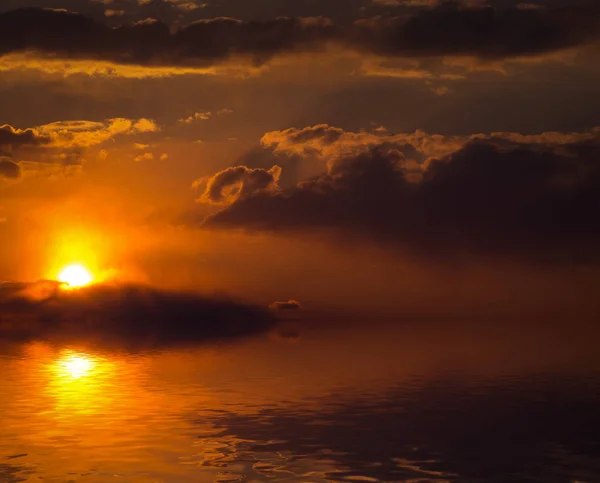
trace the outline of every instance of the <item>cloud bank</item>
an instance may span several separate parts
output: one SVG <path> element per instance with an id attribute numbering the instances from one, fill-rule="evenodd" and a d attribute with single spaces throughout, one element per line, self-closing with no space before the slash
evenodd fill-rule
<path id="1" fill-rule="evenodd" d="M 266 310 L 229 300 L 205 297 L 192 293 L 171 292 L 140 286 L 97 285 L 71 291 L 62 289 L 56 282 L 41 282 L 33 284 L 19 283 L 0 283 L 0 339 L 17 340 L 29 340 L 114 342 L 129 348 L 147 348 L 217 340 L 230 340 L 263 333 L 275 326 L 275 320 Z"/>
<path id="2" fill-rule="evenodd" d="M 254 64 L 263 64 L 275 56 L 292 53 L 322 51 L 333 46 L 349 51 L 386 57 L 423 58 L 446 56 L 472 56 L 480 59 L 493 60 L 533 56 L 579 46 L 597 41 L 600 35 L 600 8 L 593 2 L 580 2 L 529 9 L 514 7 L 495 9 L 488 6 L 467 6 L 454 2 L 446 2 L 427 8 L 411 8 L 398 12 L 397 17 L 383 16 L 357 20 L 348 24 L 338 24 L 325 17 L 282 18 L 260 21 L 244 21 L 223 17 L 199 20 L 172 32 L 168 24 L 152 19 L 111 27 L 81 15 L 61 10 L 30 8 L 0 13 L 0 56 L 32 51 L 60 58 L 104 61 L 130 65 L 186 67 L 205 67 L 214 65 L 233 56 L 249 57 Z"/>
<path id="3" fill-rule="evenodd" d="M 326 165 L 326 172 L 287 189 L 254 192 L 235 200 L 205 220 L 204 226 L 211 228 L 240 228 L 256 231 L 305 233 L 319 231 L 334 231 L 385 244 L 399 246 L 429 255 L 471 254 L 520 256 L 533 260 L 565 261 L 598 259 L 596 246 L 600 238 L 600 222 L 596 212 L 600 204 L 600 131 L 596 129 L 585 133 L 546 133 L 528 136 L 515 133 L 498 133 L 465 137 L 447 137 L 421 133 L 405 134 L 347 133 L 335 127 L 317 126 L 301 130 L 297 129 L 268 133 L 263 139 L 267 155 L 276 149 L 293 155 L 320 155 Z"/>

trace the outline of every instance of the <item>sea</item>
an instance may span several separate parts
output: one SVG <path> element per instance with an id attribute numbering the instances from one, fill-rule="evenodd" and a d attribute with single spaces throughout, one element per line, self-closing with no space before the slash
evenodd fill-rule
<path id="1" fill-rule="evenodd" d="M 600 353 L 596 333 L 575 323 L 548 327 L 541 322 L 512 324 L 405 321 L 374 322 L 367 318 L 350 322 L 294 323 L 293 327 L 239 339 L 130 350 L 100 344 L 35 340 L 0 342 L 0 482 L 127 482 L 131 483 L 244 482 L 347 482 L 600 483 Z"/>

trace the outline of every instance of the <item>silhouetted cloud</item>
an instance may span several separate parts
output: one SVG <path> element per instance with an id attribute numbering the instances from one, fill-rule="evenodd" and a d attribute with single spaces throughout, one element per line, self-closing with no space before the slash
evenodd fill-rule
<path id="1" fill-rule="evenodd" d="M 600 9 L 591 2 L 573 2 L 569 5 L 535 9 L 526 9 L 515 7 L 497 9 L 487 6 L 470 8 L 461 6 L 456 2 L 447 2 L 430 9 L 421 9 L 415 14 L 393 18 L 385 16 L 357 21 L 357 31 L 348 43 L 358 49 L 364 49 L 383 56 L 412 56 L 468 55 L 486 59 L 500 59 L 539 54 L 576 46 L 598 39 L 598 29 L 600 17 Z"/>
<path id="2" fill-rule="evenodd" d="M 265 61 L 277 53 L 309 49 L 320 45 L 332 35 L 334 29 L 328 20 L 316 18 L 282 18 L 261 22 L 244 22 L 230 18 L 217 18 L 198 21 L 171 34 L 167 24 L 154 20 L 147 20 L 112 28 L 94 21 L 81 15 L 68 12 L 44 9 L 21 9 L 0 15 L 0 54 L 33 50 L 68 58 L 105 60 L 120 63 L 128 63 L 148 65 L 177 65 L 200 66 L 211 65 L 234 54 L 251 56 L 258 62 Z"/>
<path id="3" fill-rule="evenodd" d="M 274 192 L 260 192 L 238 199 L 205 220 L 205 227 L 231 227 L 271 231 L 339 230 L 382 242 L 396 244 L 428 254 L 458 253 L 497 254 L 518 254 L 533 258 L 558 258 L 597 257 L 596 245 L 600 238 L 600 219 L 595 215 L 600 202 L 600 138 L 597 131 L 579 134 L 547 133 L 535 136 L 506 133 L 448 140 L 441 137 L 426 142 L 424 133 L 415 137 L 415 144 L 409 143 L 411 135 L 397 135 L 397 142 L 390 142 L 390 136 L 383 136 L 379 145 L 372 140 L 361 148 L 350 136 L 334 150 L 323 150 L 323 157 L 327 162 L 327 172 L 291 188 Z M 326 148 L 343 138 L 339 132 L 321 144 Z M 440 145 L 448 152 L 441 156 L 429 156 L 425 154 L 440 151 Z M 299 149 L 311 142 L 305 131 Z M 295 144 L 286 147 L 295 151 Z"/>
<path id="4" fill-rule="evenodd" d="M 592 2 L 573 3 L 563 6 L 529 9 L 511 7 L 495 10 L 490 7 L 468 7 L 451 1 L 427 8 L 411 8 L 400 11 L 396 17 L 384 16 L 362 19 L 348 25 L 335 24 L 332 20 L 320 17 L 282 18 L 260 21 L 244 21 L 223 17 L 199 20 L 172 32 L 168 24 L 155 20 L 138 21 L 113 28 L 81 15 L 60 10 L 40 9 L 22 9 L 0 14 L 0 54 L 34 51 L 70 59 L 89 59 L 136 65 L 204 67 L 213 65 L 232 56 L 247 56 L 258 65 L 280 54 L 324 50 L 332 44 L 343 49 L 390 57 L 472 56 L 483 59 L 501 59 L 542 54 L 582 45 L 599 39 L 600 8 Z"/>
<path id="5" fill-rule="evenodd" d="M 215 204 L 227 203 L 238 199 L 242 199 L 260 192 L 266 192 L 278 190 L 278 181 L 281 171 L 280 166 L 274 166 L 268 170 L 258 168 L 252 169 L 245 166 L 237 166 L 228 168 L 216 174 L 206 181 L 206 188 L 203 195 L 199 199 L 199 201 Z M 201 179 L 194 182 L 194 186 L 198 187 L 203 185 L 205 180 Z"/>
<path id="6" fill-rule="evenodd" d="M 290 151 L 285 152 L 281 150 L 276 153 L 274 147 L 269 147 L 263 142 L 262 145 L 253 147 L 235 160 L 232 164 L 232 167 L 239 166 L 246 166 L 247 168 L 268 170 L 275 166 L 281 167 L 281 171 L 277 182 L 280 187 L 288 187 L 296 185 L 299 180 L 299 166 L 303 158 Z"/>
<path id="7" fill-rule="evenodd" d="M 282 301 L 277 301 L 268 306 L 272 309 L 280 311 L 297 310 L 301 309 L 302 305 L 298 301 L 292 300 L 290 300 L 286 302 Z"/>
<path id="8" fill-rule="evenodd" d="M 27 129 L 23 130 L 15 128 L 9 125 L 2 125 L 0 128 L 0 147 L 13 147 L 42 144 L 48 142 L 48 139 L 40 133 L 33 129 Z"/>
<path id="9" fill-rule="evenodd" d="M 216 340 L 227 340 L 266 332 L 275 325 L 275 319 L 264 310 L 230 300 L 204 297 L 193 293 L 172 292 L 141 286 L 96 285 L 76 290 L 65 290 L 57 283 L 51 281 L 34 283 L 10 283 L 0 284 L 0 339 L 19 340 L 82 340 L 95 342 L 114 341 L 131 348 L 142 348 Z"/>

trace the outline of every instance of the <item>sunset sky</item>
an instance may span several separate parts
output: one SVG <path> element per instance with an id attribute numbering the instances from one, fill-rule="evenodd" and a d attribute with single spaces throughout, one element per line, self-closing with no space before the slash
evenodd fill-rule
<path id="1" fill-rule="evenodd" d="M 264 306 L 276 301 L 296 300 L 306 309 L 368 313 L 591 312 L 598 309 L 600 204 L 600 5 L 597 1 L 561 0 L 169 0 L 1 0 L 0 5 L 0 280 L 22 283 L 54 278 L 69 263 L 84 263 L 99 281 L 124 281 L 163 289 L 223 294 Z"/>

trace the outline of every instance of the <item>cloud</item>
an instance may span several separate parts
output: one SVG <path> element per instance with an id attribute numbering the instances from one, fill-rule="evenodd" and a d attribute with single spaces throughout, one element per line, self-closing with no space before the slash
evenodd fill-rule
<path id="1" fill-rule="evenodd" d="M 228 300 L 203 297 L 193 293 L 170 292 L 142 286 L 97 285 L 77 290 L 64 290 L 56 282 L 10 283 L 0 284 L 0 339 L 17 340 L 35 340 L 39 339 L 64 341 L 119 342 L 129 348 L 146 348 L 215 340 L 229 340 L 258 334 L 270 330 L 275 324 L 274 318 L 262 309 Z"/>
<path id="2" fill-rule="evenodd" d="M 125 14 L 126 13 L 122 10 L 107 9 L 105 12 L 105 16 L 110 17 L 117 16 L 121 16 Z"/>
<path id="3" fill-rule="evenodd" d="M 290 300 L 286 302 L 281 301 L 277 301 L 269 305 L 269 308 L 279 311 L 292 311 L 301 309 L 302 305 L 297 301 L 293 300 Z"/>
<path id="4" fill-rule="evenodd" d="M 15 128 L 9 125 L 0 125 L 0 147 L 6 147 L 11 148 L 21 146 L 44 144 L 49 140 L 40 133 L 34 129 L 26 129 L 24 130 Z"/>
<path id="5" fill-rule="evenodd" d="M 84 156 L 86 150 L 116 139 L 121 136 L 133 136 L 148 133 L 156 132 L 159 128 L 153 120 L 143 118 L 137 119 L 115 118 L 101 122 L 80 120 L 74 121 L 60 121 L 25 129 L 19 129 L 9 125 L 0 126 L 0 152 L 6 152 L 17 161 L 5 160 L 3 164 L 3 177 L 16 178 L 22 169 L 17 170 L 14 163 L 18 161 L 25 172 L 34 171 L 46 171 L 50 165 L 58 165 L 64 167 L 71 167 L 83 164 Z M 101 151 L 98 155 L 99 160 L 107 155 Z M 141 150 L 144 145 L 135 144 Z"/>
<path id="6" fill-rule="evenodd" d="M 600 131 L 596 129 L 587 133 L 547 133 L 531 136 L 509 133 L 499 133 L 461 138 L 428 137 L 424 134 L 381 136 L 377 145 L 370 133 L 352 133 L 367 140 L 366 145 L 360 146 L 353 135 L 322 128 L 289 132 L 280 139 L 295 140 L 298 144 L 283 144 L 284 149 L 305 150 L 307 144 L 313 149 L 322 150 L 328 171 L 291 188 L 274 191 L 258 191 L 237 199 L 205 220 L 204 226 L 280 232 L 337 231 L 389 245 L 401 246 L 428 255 L 460 254 L 503 255 L 522 255 L 531 259 L 573 260 L 579 258 L 597 258 L 596 246 L 600 238 L 600 222 L 595 212 L 600 203 Z M 398 142 L 390 143 L 391 136 Z"/>
<path id="7" fill-rule="evenodd" d="M 0 13 L 0 55 L 34 52 L 54 58 L 89 60 L 150 67 L 182 67 L 201 68 L 213 66 L 233 57 L 246 57 L 255 65 L 264 64 L 275 56 L 305 52 L 326 51 L 331 45 L 346 51 L 392 58 L 435 58 L 447 56 L 471 56 L 479 59 L 496 60 L 533 56 L 584 45 L 598 40 L 600 29 L 600 8 L 592 2 L 575 2 L 543 8 L 525 9 L 514 6 L 496 10 L 488 6 L 468 6 L 455 2 L 444 2 L 439 5 L 429 2 L 416 2 L 431 7 L 399 9 L 397 16 L 383 16 L 361 19 L 349 24 L 335 24 L 332 20 L 320 17 L 282 18 L 260 21 L 244 21 L 223 17 L 199 20 L 171 32 L 169 24 L 151 19 L 110 27 L 85 16 L 65 11 L 29 8 Z"/>
<path id="8" fill-rule="evenodd" d="M 279 188 L 278 182 L 282 169 L 278 166 L 274 166 L 268 170 L 259 168 L 255 169 L 249 168 L 245 166 L 231 167 L 219 172 L 206 181 L 206 189 L 198 201 L 214 204 L 222 204 L 231 203 L 258 193 L 273 192 Z M 199 187 L 203 185 L 205 181 L 203 178 L 194 182 L 194 187 Z"/>
<path id="9" fill-rule="evenodd" d="M 139 119 L 114 118 L 101 122 L 80 120 L 72 121 L 59 121 L 27 129 L 18 129 L 8 125 L 0 126 L 0 146 L 16 147 L 33 146 L 38 146 L 58 148 L 84 148 L 98 145 L 122 135 L 131 135 L 158 131 L 158 127 L 153 120 L 143 118 Z"/>
<path id="10" fill-rule="evenodd" d="M 574 2 L 568 5 L 536 9 L 524 9 L 513 7 L 497 9 L 487 6 L 464 7 L 455 2 L 446 2 L 437 7 L 426 9 L 418 9 L 416 13 L 396 17 L 384 16 L 356 21 L 356 29 L 346 43 L 356 49 L 391 57 L 426 57 L 468 55 L 483 59 L 504 59 L 545 53 L 582 45 L 592 41 L 597 41 L 600 16 L 600 9 L 591 3 Z"/>
<path id="11" fill-rule="evenodd" d="M 113 61 L 106 61 L 94 59 L 71 59 L 46 55 L 33 51 L 27 51 L 0 55 L 0 72 L 17 71 L 25 72 L 36 71 L 58 78 L 63 78 L 82 75 L 107 79 L 117 78 L 146 79 L 156 78 L 161 79 L 170 78 L 177 75 L 183 75 L 226 76 L 238 78 L 246 78 L 255 77 L 265 72 L 269 68 L 265 65 L 256 65 L 245 62 L 228 62 L 202 67 L 186 67 L 167 65 L 157 66 L 153 65 L 120 63 Z"/>
<path id="12" fill-rule="evenodd" d="M 144 133 L 155 132 L 159 131 L 159 128 L 155 121 L 145 118 L 141 118 L 133 122 L 132 129 L 127 133 Z M 124 121 L 121 117 L 118 121 Z"/>
<path id="13" fill-rule="evenodd" d="M 190 116 L 189 117 L 180 119 L 179 122 L 183 123 L 190 124 L 196 121 L 207 120 L 211 119 L 212 113 L 210 112 L 196 112 Z"/>
<path id="14" fill-rule="evenodd" d="M 593 140 L 600 136 L 600 127 L 584 132 L 545 132 L 538 134 L 525 134 L 506 132 L 479 133 L 467 136 L 453 136 L 432 134 L 419 130 L 409 133 L 390 133 L 384 128 L 377 128 L 372 131 L 349 132 L 337 127 L 323 124 L 301 128 L 291 128 L 284 130 L 268 132 L 261 138 L 261 145 L 267 150 L 281 155 L 294 156 L 319 156 L 325 159 L 364 152 L 376 146 L 380 146 L 402 150 L 407 155 L 407 149 L 412 147 L 411 154 L 412 159 L 423 161 L 428 158 L 446 156 L 458 150 L 470 141 L 479 140 L 493 140 L 497 142 L 510 142 L 524 144 L 559 145 Z"/>
<path id="15" fill-rule="evenodd" d="M 14 162 L 10 157 L 4 156 L 0 156 L 0 179 L 17 179 L 21 177 L 21 169 L 18 163 Z"/>
<path id="16" fill-rule="evenodd" d="M 154 121 L 146 119 L 135 120 L 123 118 L 114 118 L 103 122 L 81 121 L 61 121 L 39 126 L 37 130 L 47 137 L 48 141 L 48 145 L 55 147 L 72 148 L 82 148 L 95 146 L 113 139 L 117 136 L 124 135 L 130 135 L 151 132 L 156 132 L 158 128 Z"/>
<path id="17" fill-rule="evenodd" d="M 385 145 L 394 146 L 401 149 L 409 145 L 413 146 L 422 153 L 422 158 L 450 153 L 466 143 L 469 138 L 454 136 L 431 135 L 422 131 L 417 131 L 410 133 L 389 134 L 385 131 L 378 130 L 372 131 L 348 132 L 336 127 L 323 124 L 300 129 L 294 128 L 266 133 L 261 140 L 261 144 L 266 148 L 270 148 L 276 153 L 291 156 L 304 156 L 311 155 L 326 158 L 333 156 L 356 154 L 377 146 Z"/>
<path id="18" fill-rule="evenodd" d="M 258 62 L 263 62 L 279 53 L 310 49 L 320 45 L 331 35 L 333 28 L 329 20 L 316 18 L 281 18 L 260 22 L 246 22 L 224 17 L 198 21 L 171 33 L 167 24 L 153 20 L 147 20 L 112 28 L 81 15 L 62 11 L 28 8 L 0 14 L 0 55 L 31 50 L 71 59 L 95 59 L 127 64 L 138 64 L 150 66 L 189 66 L 200 67 L 212 65 L 233 55 L 248 55 Z"/>
<path id="19" fill-rule="evenodd" d="M 283 131 L 275 131 L 265 134 L 261 141 L 265 146 L 277 145 L 277 150 L 290 151 L 292 146 L 301 146 L 301 154 L 311 149 L 317 149 L 322 146 L 327 146 L 336 143 L 345 134 L 343 129 L 323 124 L 313 126 L 302 129 L 291 128 Z M 314 146 L 313 141 L 318 140 L 318 146 Z"/>
<path id="20" fill-rule="evenodd" d="M 150 161 L 154 159 L 154 157 L 153 153 L 149 152 L 148 152 L 141 154 L 134 157 L 134 162 Z"/>
<path id="21" fill-rule="evenodd" d="M 282 168 L 278 180 L 278 185 L 285 188 L 296 185 L 299 180 L 299 171 L 300 165 L 303 161 L 302 156 L 298 155 L 291 151 L 276 150 L 274 146 L 263 145 L 253 147 L 242 155 L 235 159 L 231 166 L 244 166 L 254 169 L 258 168 L 267 170 L 276 165 Z"/>

